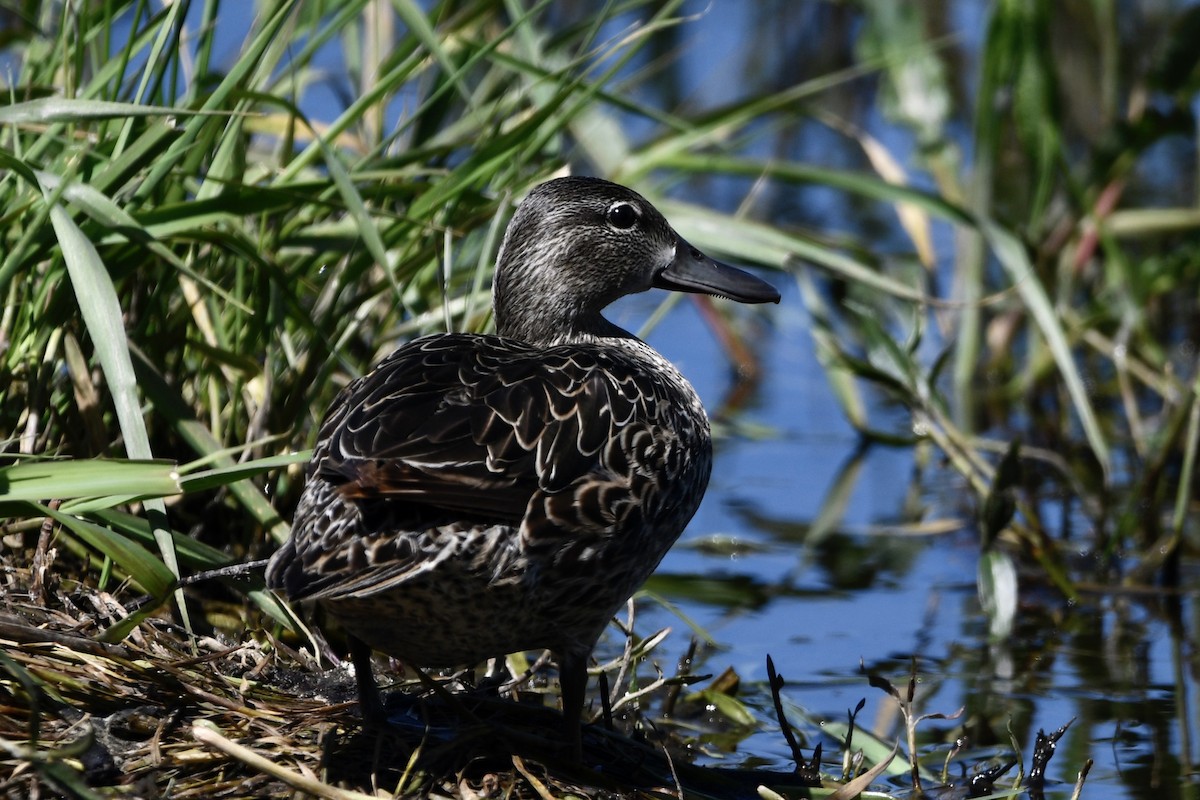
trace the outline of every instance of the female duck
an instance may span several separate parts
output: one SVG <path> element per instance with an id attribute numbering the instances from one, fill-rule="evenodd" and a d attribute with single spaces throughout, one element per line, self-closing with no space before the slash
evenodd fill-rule
<path id="1" fill-rule="evenodd" d="M 522 203 L 509 226 L 496 265 L 493 296 L 497 335 L 435 334 L 408 343 L 338 395 L 321 428 L 289 540 L 269 561 L 267 583 L 293 600 L 317 600 L 350 634 L 364 714 L 380 718 L 383 710 L 370 671 L 371 648 L 417 665 L 448 667 L 524 650 L 550 648 L 559 661 L 564 717 L 577 748 L 588 656 L 610 618 L 651 573 L 694 514 L 708 483 L 711 465 L 710 426 L 696 393 L 675 367 L 647 345 L 601 316 L 602 308 L 624 295 L 655 287 L 721 296 L 748 303 L 778 302 L 778 291 L 753 276 L 710 259 L 682 239 L 651 204 L 629 189 L 595 178 L 567 177 L 539 185 Z"/>

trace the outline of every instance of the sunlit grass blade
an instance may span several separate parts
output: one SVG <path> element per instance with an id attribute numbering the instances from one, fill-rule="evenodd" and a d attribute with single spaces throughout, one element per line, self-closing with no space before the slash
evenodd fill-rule
<path id="1" fill-rule="evenodd" d="M 108 389 L 114 403 L 128 455 L 136 459 L 149 459 L 153 457 L 137 394 L 137 386 L 117 295 L 107 270 L 94 246 L 79 228 L 48 187 L 43 187 L 50 210 L 50 218 L 59 242 L 84 323 L 88 330 L 104 373 Z M 145 506 L 155 525 L 155 537 L 166 569 L 177 578 L 180 574 L 166 520 L 165 506 L 160 499 L 148 499 Z M 189 624 L 181 593 L 177 593 L 177 601 L 185 624 Z"/>
<path id="2" fill-rule="evenodd" d="M 137 397 L 137 387 L 122 320 L 122 313 L 116 292 L 106 268 L 94 246 L 62 206 L 58 205 L 46 186 L 46 200 L 52 204 L 50 214 L 85 325 L 91 336 L 116 408 L 127 449 L 133 458 L 151 458 L 150 446 Z"/>
<path id="3" fill-rule="evenodd" d="M 39 171 L 35 176 L 41 185 L 52 190 L 61 190 L 60 198 L 77 207 L 95 221 L 112 231 L 110 237 L 132 242 L 145 247 L 151 252 L 183 273 L 196 280 L 225 301 L 245 308 L 243 303 L 207 276 L 197 272 L 157 238 L 167 233 L 179 233 L 179 228 L 150 230 L 108 197 L 89 185 L 71 182 L 61 182 L 57 176 Z M 230 218 L 232 214 L 227 201 L 222 211 L 207 215 L 195 215 L 196 207 L 192 207 L 189 219 L 189 228 L 197 228 Z M 258 210 L 264 209 L 259 200 Z"/>
<path id="4" fill-rule="evenodd" d="M 1111 212 L 1104 220 L 1104 228 L 1114 236 L 1128 238 L 1150 238 L 1173 233 L 1184 233 L 1200 230 L 1200 209 L 1184 208 L 1153 208 L 1151 209 L 1123 209 Z"/>
<path id="5" fill-rule="evenodd" d="M 135 117 L 164 116 L 182 116 L 192 112 L 174 108 L 110 101 L 53 97 L 0 105 L 0 124 L 44 124 L 70 122 L 78 122 Z"/>
<path id="6" fill-rule="evenodd" d="M 827 186 L 890 204 L 907 204 L 948 221 L 963 224 L 973 224 L 971 214 L 950 199 L 924 190 L 883 180 L 877 176 L 851 170 L 833 168 L 818 164 L 781 160 L 766 160 L 718 153 L 688 152 L 674 155 L 662 166 L 691 173 L 734 175 L 746 177 L 769 177 L 791 184 Z"/>
<path id="7" fill-rule="evenodd" d="M 265 589 L 254 589 L 247 592 L 247 597 L 274 621 L 286 629 L 294 632 L 304 637 L 310 644 L 310 648 L 318 662 L 324 658 L 320 641 L 300 616 L 273 591 Z"/>
<path id="8" fill-rule="evenodd" d="M 773 226 L 748 220 L 736 220 L 726 215 L 687 203 L 665 200 L 658 203 L 683 237 L 703 250 L 718 253 L 731 260 L 787 269 L 797 260 L 808 261 L 854 282 L 912 302 L 924 303 L 930 300 L 924 293 L 886 275 L 843 253 Z"/>
<path id="9" fill-rule="evenodd" d="M 702 146 L 740 129 L 763 116 L 795 104 L 837 83 L 871 71 L 874 66 L 854 65 L 853 67 L 792 86 L 766 96 L 757 96 L 735 102 L 690 121 L 686 128 L 649 145 L 632 155 L 618 175 L 622 179 L 636 182 L 652 171 L 669 165 L 672 159 L 687 153 L 703 149 Z"/>
<path id="10" fill-rule="evenodd" d="M 900 224 L 909 237 L 922 264 L 931 271 L 935 268 L 936 256 L 933 247 L 930 215 L 925 209 L 907 202 L 896 202 L 895 209 Z M 860 144 L 877 173 L 889 184 L 904 186 L 908 183 L 909 177 L 898 161 L 879 140 L 861 131 L 853 131 L 854 137 Z"/>
<path id="11" fill-rule="evenodd" d="M 292 465 L 307 463 L 311 455 L 311 450 L 263 458 L 235 464 L 228 463 L 223 466 L 196 472 L 184 473 L 180 479 L 180 484 L 185 492 L 204 491 L 223 486 L 227 486 L 242 480 Z"/>
<path id="12" fill-rule="evenodd" d="M 182 490 L 175 463 L 166 461 L 83 460 L 39 460 L 25 461 L 0 468 L 0 503 L 18 500 L 33 501 L 114 495 L 127 495 L 148 497 L 176 495 Z"/>
<path id="13" fill-rule="evenodd" d="M 287 49 L 286 37 L 279 35 L 281 29 L 294 12 L 296 4 L 293 0 L 279 2 L 259 27 L 229 70 L 205 98 L 200 111 L 226 111 L 226 105 L 234 93 L 243 90 L 250 75 L 269 73 L 273 62 L 264 57 L 269 49 Z M 135 195 L 140 201 L 152 197 L 170 177 L 172 173 L 186 157 L 208 125 L 208 118 L 202 114 L 186 119 L 179 136 L 166 147 L 161 157 L 155 161 L 139 184 Z"/>

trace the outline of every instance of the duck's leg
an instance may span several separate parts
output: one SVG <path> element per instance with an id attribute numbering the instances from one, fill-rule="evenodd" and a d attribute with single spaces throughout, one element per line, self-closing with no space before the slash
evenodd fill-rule
<path id="1" fill-rule="evenodd" d="M 386 724 L 386 713 L 378 687 L 374 680 L 371 662 L 371 648 L 354 636 L 348 636 L 351 659 L 355 669 L 355 676 L 361 712 L 365 725 L 377 727 Z"/>
<path id="2" fill-rule="evenodd" d="M 564 724 L 564 732 L 571 747 L 571 756 L 577 762 L 582 760 L 582 741 L 581 730 L 582 712 L 587 682 L 587 665 L 588 653 L 576 653 L 564 652 L 558 655 L 560 678 L 560 687 Z"/>

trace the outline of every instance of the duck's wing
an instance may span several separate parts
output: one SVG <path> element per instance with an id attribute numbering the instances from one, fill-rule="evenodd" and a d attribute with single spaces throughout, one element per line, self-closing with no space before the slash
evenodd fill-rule
<path id="1" fill-rule="evenodd" d="M 421 339 L 403 347 L 340 396 L 321 430 L 322 445 L 314 462 L 315 476 L 336 486 L 343 499 L 366 502 L 382 500 L 462 515 L 465 521 L 521 526 L 535 494 L 555 499 L 542 503 L 548 527 L 557 521 L 573 529 L 588 525 L 612 527 L 614 510 L 628 506 L 635 472 L 652 484 L 661 470 L 652 462 L 667 443 L 657 425 L 661 401 L 656 386 L 635 380 L 636 368 L 620 360 L 598 358 L 582 347 L 539 350 L 494 336 L 442 335 Z"/>
<path id="2" fill-rule="evenodd" d="M 605 537 L 653 535 L 670 543 L 688 520 L 703 491 L 711 461 L 706 421 L 692 394 L 641 360 L 610 349 L 568 346 L 540 350 L 495 337 L 454 334 L 429 337 L 407 344 L 339 395 L 324 422 L 291 538 L 267 566 L 268 586 L 284 589 L 292 600 L 371 596 L 437 567 L 462 536 L 484 535 L 513 556 L 549 557 L 559 569 L 596 569 L 588 560 Z M 502 559 L 481 564 L 489 573 L 501 569 Z"/>

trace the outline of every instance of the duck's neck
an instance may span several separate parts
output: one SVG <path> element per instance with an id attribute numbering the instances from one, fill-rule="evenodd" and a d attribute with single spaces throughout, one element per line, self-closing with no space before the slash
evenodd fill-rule
<path id="1" fill-rule="evenodd" d="M 604 318 L 581 292 L 573 291 L 548 279 L 542 272 L 527 273 L 521 292 L 514 289 L 508 276 L 508 271 L 498 267 L 493 289 L 493 306 L 495 326 L 499 335 L 532 344 L 547 346 L 568 343 L 633 338 L 631 334 Z"/>
<path id="2" fill-rule="evenodd" d="M 548 346 L 572 343 L 592 343 L 605 341 L 635 339 L 634 335 L 614 324 L 598 313 L 575 316 L 561 315 L 561 309 L 507 308 L 498 302 L 494 308 L 496 331 L 501 336 L 514 339 L 533 345 Z"/>

